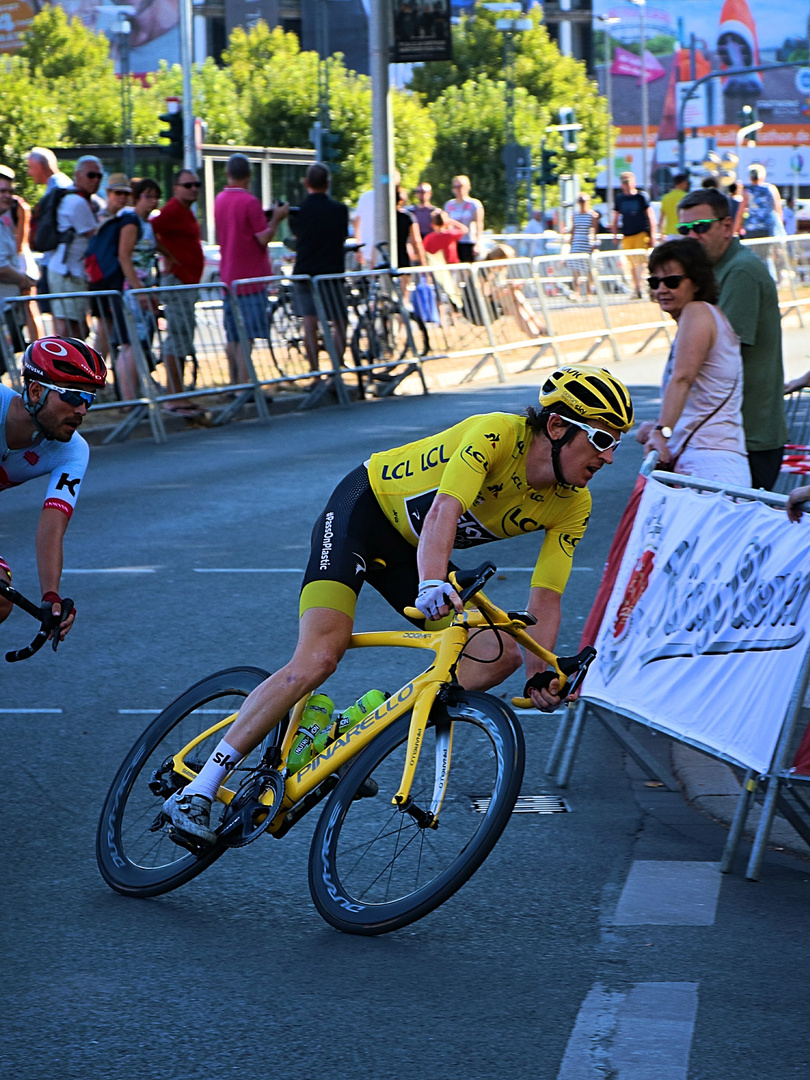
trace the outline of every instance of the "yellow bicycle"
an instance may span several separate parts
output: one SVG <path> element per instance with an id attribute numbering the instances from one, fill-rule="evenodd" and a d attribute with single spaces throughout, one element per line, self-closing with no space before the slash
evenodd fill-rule
<path id="1" fill-rule="evenodd" d="M 246 846 L 264 834 L 280 839 L 313 808 L 327 799 L 313 835 L 309 860 L 309 884 L 315 906 L 328 923 L 345 932 L 372 936 L 403 927 L 435 909 L 462 886 L 483 862 L 504 830 L 519 794 L 525 759 L 523 733 L 509 705 L 486 693 L 463 690 L 456 680 L 457 665 L 471 636 L 488 628 L 508 635 L 553 666 L 570 694 L 579 686 L 595 653 L 589 648 L 575 657 L 559 658 L 538 646 L 524 629 L 535 620 L 528 612 L 503 612 L 479 590 L 496 569 L 487 562 L 472 572 L 459 572 L 453 580 L 467 606 L 445 629 L 354 634 L 350 648 L 390 647 L 428 649 L 436 655 L 429 667 L 292 774 L 286 763 L 306 700 L 228 777 L 218 792 L 211 819 L 219 840 L 212 848 L 184 850 L 171 840 L 161 802 L 194 777 L 235 718 L 242 701 L 268 674 L 255 667 L 238 667 L 216 673 L 196 683 L 163 711 L 135 744 L 116 775 L 102 809 L 96 844 L 98 865 L 106 883 L 122 894 L 144 898 L 168 892 L 191 880 L 232 847 Z M 530 708 L 529 700 L 513 699 L 514 704 Z"/>

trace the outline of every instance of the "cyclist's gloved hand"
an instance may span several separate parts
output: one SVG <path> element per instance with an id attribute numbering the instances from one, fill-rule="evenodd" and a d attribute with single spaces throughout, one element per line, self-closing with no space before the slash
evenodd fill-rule
<path id="1" fill-rule="evenodd" d="M 543 672 L 535 673 L 526 683 L 524 689 L 524 697 L 533 701 L 536 707 L 544 711 L 552 710 L 557 707 L 561 699 L 558 674 L 550 669 Z"/>
<path id="2" fill-rule="evenodd" d="M 452 607 L 461 610 L 461 602 L 456 591 L 448 582 L 437 579 L 420 580 L 418 594 L 414 604 L 428 619 L 437 620 L 444 617 Z"/>
<path id="3" fill-rule="evenodd" d="M 44 594 L 42 598 L 43 613 L 46 609 L 52 614 L 54 626 L 59 628 L 59 640 L 64 640 L 75 619 L 75 606 L 71 600 L 63 600 L 56 592 L 50 591 Z M 58 611 L 54 610 L 58 604 Z M 54 636 L 52 631 L 49 637 Z"/>

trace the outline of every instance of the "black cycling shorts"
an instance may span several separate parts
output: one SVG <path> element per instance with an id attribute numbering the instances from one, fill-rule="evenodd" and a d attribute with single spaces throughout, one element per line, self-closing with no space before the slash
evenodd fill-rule
<path id="1" fill-rule="evenodd" d="M 358 593 L 366 580 L 401 614 L 405 606 L 412 605 L 417 594 L 419 581 L 415 545 L 409 544 L 386 518 L 371 488 L 366 467 L 361 465 L 350 473 L 338 484 L 313 529 L 310 556 L 303 580 L 300 599 L 300 614 L 317 606 L 345 612 L 353 620 Z M 413 620 L 417 626 L 423 622 Z"/>

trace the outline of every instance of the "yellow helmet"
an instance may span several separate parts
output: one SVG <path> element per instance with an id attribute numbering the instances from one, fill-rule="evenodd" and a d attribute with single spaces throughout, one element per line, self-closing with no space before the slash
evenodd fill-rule
<path id="1" fill-rule="evenodd" d="M 573 419 L 598 420 L 624 433 L 632 427 L 634 416 L 633 404 L 629 392 L 622 382 L 604 369 L 581 365 L 572 365 L 556 370 L 544 383 L 539 394 L 540 406 L 553 412 L 558 405 L 564 419 L 567 411 Z"/>

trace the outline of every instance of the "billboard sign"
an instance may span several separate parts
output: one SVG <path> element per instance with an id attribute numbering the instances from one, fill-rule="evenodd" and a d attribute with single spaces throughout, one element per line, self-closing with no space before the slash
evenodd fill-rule
<path id="1" fill-rule="evenodd" d="M 647 0 L 643 18 L 650 176 L 663 167 L 677 167 L 679 126 L 685 131 L 688 167 L 704 159 L 709 150 L 734 150 L 743 105 L 755 106 L 762 125 L 756 148 L 743 147 L 742 167 L 759 160 L 768 169 L 768 180 L 780 184 L 793 183 L 797 173 L 789 164 L 796 151 L 810 145 L 810 45 L 808 38 L 809 0 L 799 12 L 794 4 L 775 7 L 769 0 Z M 640 83 L 642 18 L 639 6 L 627 0 L 593 0 L 596 75 L 603 93 L 606 89 L 605 26 L 609 26 L 614 123 L 622 130 L 616 144 L 618 153 L 627 151 L 638 166 L 642 125 Z M 796 65 L 755 72 L 738 69 L 767 64 Z M 694 81 L 709 75 L 685 106 L 681 107 Z"/>
<path id="2" fill-rule="evenodd" d="M 390 60 L 396 63 L 420 63 L 435 60 L 452 60 L 451 21 L 451 0 L 392 0 L 394 36 Z"/>

